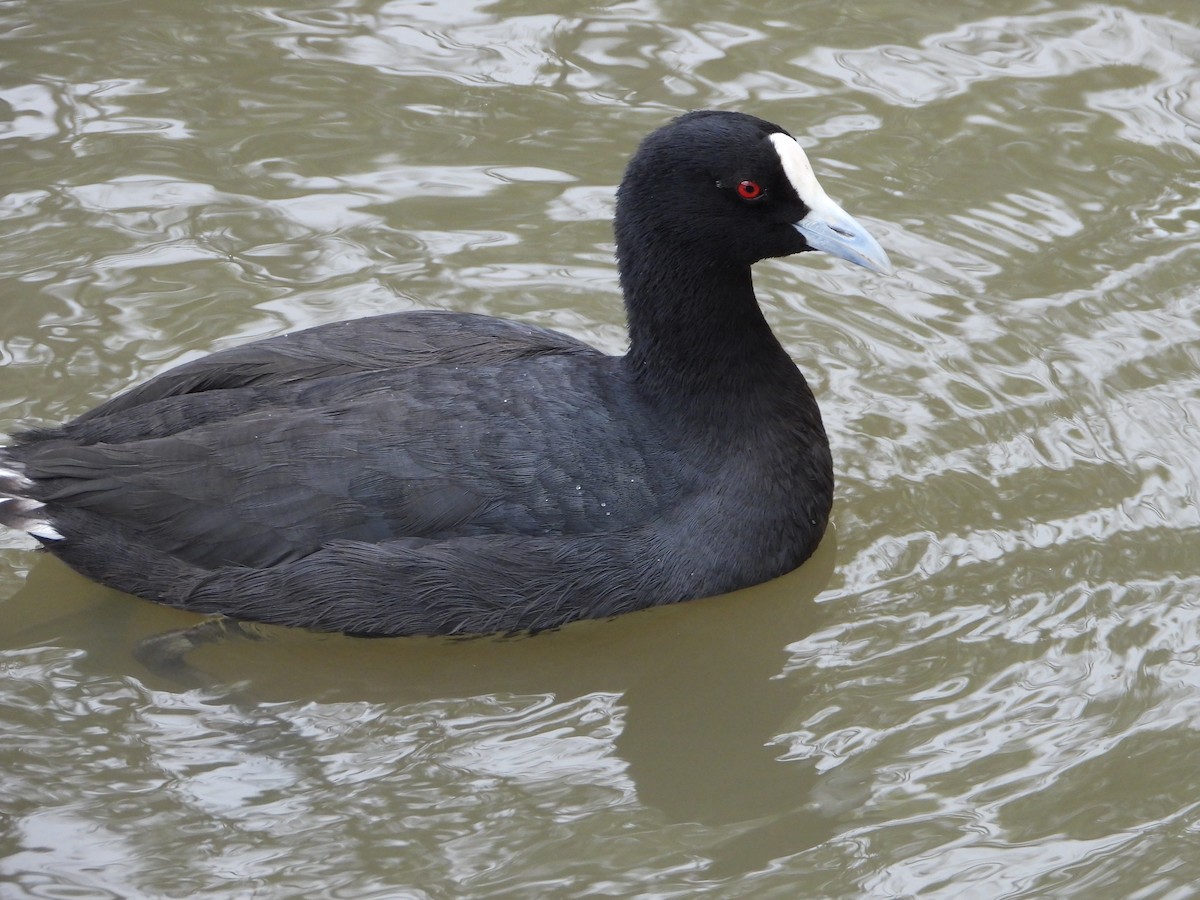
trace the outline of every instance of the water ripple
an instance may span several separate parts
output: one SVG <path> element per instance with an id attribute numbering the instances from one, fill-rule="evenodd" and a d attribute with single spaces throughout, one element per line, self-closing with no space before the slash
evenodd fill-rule
<path id="1" fill-rule="evenodd" d="M 1200 28 L 1180 21 L 1110 5 L 1090 4 L 1078 9 L 1021 16 L 999 16 L 966 23 L 945 32 L 923 36 L 916 46 L 880 45 L 862 49 L 818 48 L 793 60 L 795 65 L 874 94 L 897 106 L 920 107 L 957 97 L 976 85 L 1012 81 L 1035 82 L 1037 88 L 1084 73 L 1106 70 L 1113 79 L 1136 82 L 1088 93 L 1087 107 L 1114 117 L 1122 125 L 1122 137 L 1156 146 L 1171 142 L 1190 148 L 1197 143 L 1200 95 L 1194 80 L 1187 77 L 1195 68 L 1195 57 L 1179 49 L 1200 45 Z"/>
<path id="2" fill-rule="evenodd" d="M 564 329 L 617 353 L 625 342 L 608 225 L 623 156 L 646 130 L 690 106 L 744 107 L 794 129 L 832 194 L 871 224 L 899 265 L 888 280 L 813 257 L 763 263 L 755 273 L 766 314 L 817 390 L 835 448 L 839 493 L 825 559 L 758 591 L 522 643 L 454 647 L 293 637 L 214 650 L 200 662 L 240 685 L 207 692 L 149 687 L 128 652 L 136 637 L 184 624 L 179 614 L 105 593 L 5 538 L 0 577 L 18 596 L 5 603 L 4 720 L 17 748 L 6 757 L 4 877 L 26 895 L 155 896 L 204 890 L 360 897 L 571 895 L 741 896 L 1186 896 L 1193 888 L 1200 677 L 1200 583 L 1193 574 L 1200 527 L 1200 306 L 1198 302 L 1200 29 L 1187 3 L 1023 2 L 1004 16 L 933 5 L 749 3 L 711 9 L 647 0 L 565 14 L 526 2 L 249 4 L 227 0 L 203 7 L 43 1 L 0 4 L 0 44 L 14 63 L 0 92 L 0 277 L 6 282 L 0 389 L 6 425 L 68 416 L 174 362 L 253 337 L 355 315 L 430 306 L 508 315 Z"/>

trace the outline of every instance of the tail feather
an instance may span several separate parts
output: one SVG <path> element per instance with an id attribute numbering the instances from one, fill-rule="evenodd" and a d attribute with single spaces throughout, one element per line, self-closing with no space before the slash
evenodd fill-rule
<path id="1" fill-rule="evenodd" d="M 0 448 L 0 496 L 15 496 L 33 486 L 33 482 L 21 471 L 19 464 L 12 460 L 5 458 L 3 448 Z"/>
<path id="2" fill-rule="evenodd" d="M 54 526 L 46 514 L 45 504 L 28 496 L 27 492 L 33 487 L 33 482 L 25 476 L 18 466 L 12 460 L 1 460 L 0 465 L 0 525 L 26 532 L 43 541 L 63 541 L 63 536 Z"/>

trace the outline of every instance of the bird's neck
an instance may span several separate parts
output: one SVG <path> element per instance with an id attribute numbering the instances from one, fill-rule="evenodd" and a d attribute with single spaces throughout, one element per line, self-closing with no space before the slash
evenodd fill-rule
<path id="1" fill-rule="evenodd" d="M 724 398 L 736 403 L 739 397 L 751 397 L 772 389 L 785 390 L 792 386 L 803 386 L 803 378 L 770 329 L 756 301 L 749 266 L 720 263 L 710 258 L 670 256 L 671 264 L 662 264 L 663 255 L 653 254 L 653 248 L 641 247 L 620 254 L 620 275 L 625 298 L 631 344 L 625 362 L 635 380 L 659 394 L 679 400 L 689 397 Z"/>

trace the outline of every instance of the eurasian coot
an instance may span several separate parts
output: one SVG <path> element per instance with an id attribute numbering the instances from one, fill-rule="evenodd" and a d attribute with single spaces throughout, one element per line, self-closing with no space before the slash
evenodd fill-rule
<path id="1" fill-rule="evenodd" d="M 813 394 L 759 311 L 749 269 L 756 260 L 818 249 L 881 272 L 889 265 L 879 244 L 823 192 L 799 144 L 779 126 L 748 115 L 702 110 L 676 119 L 642 141 L 616 194 L 616 248 L 630 334 L 629 354 L 611 357 L 556 331 L 484 316 L 444 312 L 410 312 L 335 323 L 232 348 L 167 372 L 64 425 L 20 434 L 0 457 L 0 523 L 29 532 L 69 566 L 106 585 L 172 606 L 272 623 L 375 635 L 475 633 L 537 629 L 725 592 L 774 578 L 796 567 L 813 552 L 826 526 L 834 488 L 829 447 Z"/>

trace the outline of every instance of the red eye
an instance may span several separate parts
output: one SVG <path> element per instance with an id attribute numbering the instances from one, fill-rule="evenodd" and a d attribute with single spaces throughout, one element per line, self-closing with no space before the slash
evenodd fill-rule
<path id="1" fill-rule="evenodd" d="M 737 187 L 737 193 L 742 199 L 749 200 L 754 200 L 759 198 L 763 194 L 763 189 L 756 181 L 746 180 L 739 183 Z"/>

